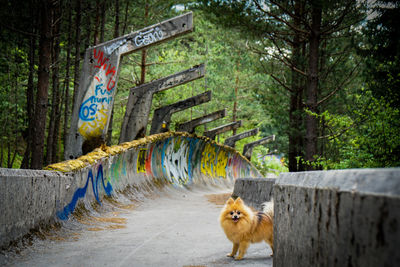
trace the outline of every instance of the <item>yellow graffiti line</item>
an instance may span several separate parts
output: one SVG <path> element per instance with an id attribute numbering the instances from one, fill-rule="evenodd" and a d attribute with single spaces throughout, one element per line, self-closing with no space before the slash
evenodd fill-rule
<path id="1" fill-rule="evenodd" d="M 141 173 L 146 173 L 145 162 L 146 164 L 146 154 L 147 150 L 145 149 L 140 149 L 139 154 L 138 152 L 137 163 L 137 171 L 138 173 L 143 172 Z"/>
<path id="2" fill-rule="evenodd" d="M 201 166 L 201 172 L 206 175 L 213 176 L 213 168 L 215 161 L 216 157 L 216 153 L 215 148 L 214 146 L 210 144 L 206 144 L 206 145 L 202 153 Z"/>
<path id="3" fill-rule="evenodd" d="M 216 173 L 218 177 L 222 177 L 225 178 L 226 176 L 226 166 L 228 162 L 227 152 L 221 149 L 220 150 L 218 154 L 217 162 Z"/>

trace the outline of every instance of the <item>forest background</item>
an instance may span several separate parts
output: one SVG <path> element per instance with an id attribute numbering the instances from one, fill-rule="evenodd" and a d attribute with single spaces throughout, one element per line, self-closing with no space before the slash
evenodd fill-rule
<path id="1" fill-rule="evenodd" d="M 252 160 L 262 172 L 400 166 L 400 31 L 400 3 L 396 1 L 324 1 L 318 0 L 264 1 L 216 0 L 212 1 L 100 0 L 43 0 L 13 1 L 1 0 L 0 35 L 0 125 L 0 167 L 41 169 L 45 165 L 63 160 L 64 142 L 68 131 L 85 49 L 92 46 L 189 11 L 193 11 L 195 32 L 176 39 L 123 57 L 117 93 L 107 143 L 117 144 L 130 88 L 184 70 L 201 63 L 206 63 L 206 76 L 202 79 L 156 94 L 152 106 L 152 110 L 210 90 L 214 93 L 212 101 L 173 115 L 171 130 L 178 124 L 226 107 L 227 117 L 197 128 L 196 133 L 200 135 L 206 130 L 234 121 L 242 120 L 242 128 L 218 136 L 217 140 L 221 143 L 231 135 L 257 127 L 261 130 L 258 136 L 245 139 L 237 143 L 236 149 L 241 152 L 244 144 L 266 136 L 276 135 L 276 141 L 255 149 Z M 283 163 L 268 160 L 269 155 L 277 155 Z"/>

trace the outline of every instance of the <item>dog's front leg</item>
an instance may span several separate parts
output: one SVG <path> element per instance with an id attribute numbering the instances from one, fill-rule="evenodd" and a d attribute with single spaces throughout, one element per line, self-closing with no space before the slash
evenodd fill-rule
<path id="1" fill-rule="evenodd" d="M 239 243 L 239 255 L 234 259 L 237 260 L 241 260 L 245 254 L 250 243 L 249 241 L 243 241 Z"/>
<path id="2" fill-rule="evenodd" d="M 226 255 L 229 257 L 234 257 L 236 254 L 238 250 L 239 246 L 239 244 L 235 243 L 233 245 L 232 252 L 229 254 Z"/>

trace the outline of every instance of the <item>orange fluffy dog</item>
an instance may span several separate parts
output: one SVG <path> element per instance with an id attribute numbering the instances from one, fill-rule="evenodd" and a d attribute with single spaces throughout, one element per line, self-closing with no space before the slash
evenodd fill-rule
<path id="1" fill-rule="evenodd" d="M 235 201 L 231 197 L 226 203 L 220 215 L 219 219 L 222 227 L 227 237 L 233 244 L 232 252 L 226 256 L 234 257 L 239 250 L 239 255 L 234 259 L 241 260 L 249 247 L 250 243 L 255 243 L 263 241 L 263 240 L 271 246 L 273 252 L 273 202 L 265 202 L 263 212 L 255 212 L 245 205 L 242 199 L 239 196 Z"/>

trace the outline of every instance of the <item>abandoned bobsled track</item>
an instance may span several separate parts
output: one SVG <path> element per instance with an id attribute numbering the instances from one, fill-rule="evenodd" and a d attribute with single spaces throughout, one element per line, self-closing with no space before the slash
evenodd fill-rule
<path id="1" fill-rule="evenodd" d="M 247 159 L 233 149 L 216 143 L 208 138 L 181 133 L 173 133 L 169 132 L 126 143 L 116 146 L 100 148 L 80 158 L 48 166 L 46 171 L 37 171 L 33 174 L 15 175 L 4 181 L 10 186 L 14 183 L 23 185 L 21 181 L 31 179 L 32 189 L 20 189 L 16 184 L 3 200 L 17 200 L 23 193 L 24 199 L 13 204 L 5 203 L 2 208 L 9 218 L 4 221 L 4 231 L 0 233 L 4 247 L 6 241 L 11 241 L 24 236 L 25 243 L 34 243 L 20 251 L 20 255 L 14 257 L 12 253 L 4 253 L 0 257 L 0 264 L 23 266 L 83 266 L 101 265 L 132 266 L 216 266 L 234 262 L 225 256 L 231 250 L 231 244 L 225 237 L 218 223 L 218 217 L 221 207 L 232 191 L 234 181 L 240 177 L 260 177 L 260 173 L 255 169 Z M 250 247 L 246 263 L 255 266 L 271 263 L 270 251 L 265 243 Z M 55 224 L 62 227 L 56 230 L 44 228 L 29 238 L 25 235 L 29 229 Z M 30 199 L 34 199 L 30 204 L 23 204 Z M 38 181 L 49 181 L 48 185 Z"/>

